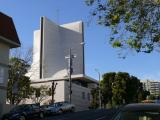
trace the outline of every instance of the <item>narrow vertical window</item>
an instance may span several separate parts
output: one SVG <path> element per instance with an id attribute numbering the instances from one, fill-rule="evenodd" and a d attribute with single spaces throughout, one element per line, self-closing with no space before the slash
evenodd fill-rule
<path id="1" fill-rule="evenodd" d="M 1 65 L 0 67 L 0 83 L 3 83 L 4 81 L 4 69 Z"/>
<path id="2" fill-rule="evenodd" d="M 88 101 L 90 101 L 90 93 L 88 93 L 87 97 L 88 95 Z"/>
<path id="3" fill-rule="evenodd" d="M 85 92 L 82 92 L 82 99 L 85 99 Z"/>

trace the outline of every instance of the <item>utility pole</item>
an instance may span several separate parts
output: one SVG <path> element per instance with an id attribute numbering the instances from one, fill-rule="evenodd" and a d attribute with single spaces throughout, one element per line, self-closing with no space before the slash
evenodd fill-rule
<path id="1" fill-rule="evenodd" d="M 71 104 L 72 100 L 71 102 L 72 98 L 71 100 L 72 94 L 71 96 L 72 92 L 72 83 L 71 76 L 73 72 L 72 63 L 73 60 L 71 60 L 77 56 L 73 55 L 72 56 L 71 49 L 70 47 L 69 52 L 69 56 L 64 57 L 67 59 L 68 59 L 68 70 L 69 84 L 69 101 Z"/>
<path id="2" fill-rule="evenodd" d="M 99 69 L 95 69 L 95 70 L 98 74 L 99 82 L 99 108 L 101 109 L 102 108 L 101 97 L 100 82 L 101 76 L 99 71 L 97 70 Z"/>
<path id="3" fill-rule="evenodd" d="M 71 79 L 72 69 L 71 67 L 72 63 L 71 50 L 70 48 L 69 51 L 69 57 L 68 61 L 69 67 L 69 101 L 71 104 L 71 99 L 72 95 L 71 97 L 72 91 L 72 85 L 71 81 L 72 83 Z"/>

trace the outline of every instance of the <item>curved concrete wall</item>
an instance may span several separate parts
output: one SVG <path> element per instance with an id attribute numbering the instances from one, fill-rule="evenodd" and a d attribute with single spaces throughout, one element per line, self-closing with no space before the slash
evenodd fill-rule
<path id="1" fill-rule="evenodd" d="M 66 58 L 65 60 L 65 56 L 69 55 L 69 50 L 71 47 L 72 54 L 77 56 L 75 57 L 77 58 L 73 58 L 73 75 L 81 74 L 85 74 L 84 71 L 84 47 L 82 43 L 84 42 L 83 35 L 83 23 L 80 21 L 62 25 L 61 26 L 57 25 L 45 17 L 41 17 L 41 25 L 40 30 L 38 30 L 34 32 L 33 53 L 33 62 L 31 66 L 31 68 L 27 74 L 31 79 L 33 81 L 34 81 L 45 78 L 50 78 L 54 79 L 65 78 L 68 76 L 67 74 L 68 62 Z"/>
<path id="2" fill-rule="evenodd" d="M 66 59 L 65 58 L 69 53 L 69 48 L 71 48 L 72 52 L 72 54 L 76 55 L 76 58 L 73 59 L 73 74 L 84 74 L 84 70 L 83 45 L 80 44 L 83 42 L 83 32 L 82 30 L 83 26 L 82 22 L 78 22 L 67 24 L 60 26 L 59 26 L 55 24 L 51 21 L 44 17 L 43 20 L 43 26 L 41 31 L 43 35 L 41 45 L 43 42 L 42 52 L 42 78 L 54 78 L 63 77 L 67 76 L 67 68 L 68 64 Z"/>

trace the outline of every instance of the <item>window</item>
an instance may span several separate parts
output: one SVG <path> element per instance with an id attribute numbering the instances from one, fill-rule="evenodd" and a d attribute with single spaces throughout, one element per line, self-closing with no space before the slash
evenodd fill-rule
<path id="1" fill-rule="evenodd" d="M 0 83 L 3 83 L 4 81 L 4 69 L 1 65 L 0 67 Z"/>
<path id="2" fill-rule="evenodd" d="M 85 99 L 85 92 L 82 92 L 82 99 Z"/>
<path id="3" fill-rule="evenodd" d="M 90 93 L 88 93 L 88 101 L 90 101 Z"/>
<path id="4" fill-rule="evenodd" d="M 33 103 L 32 108 L 35 109 L 39 109 L 39 106 L 38 105 L 34 105 Z"/>

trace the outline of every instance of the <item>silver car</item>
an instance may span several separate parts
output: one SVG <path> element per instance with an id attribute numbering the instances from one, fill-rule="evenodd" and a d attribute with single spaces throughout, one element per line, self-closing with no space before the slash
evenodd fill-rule
<path id="1" fill-rule="evenodd" d="M 73 104 L 68 103 L 70 102 L 58 102 L 56 103 L 52 104 L 54 105 L 50 105 L 45 109 L 49 112 L 47 113 L 54 114 L 59 113 L 60 114 L 64 112 L 74 112 L 75 110 L 75 105 Z"/>
<path id="2" fill-rule="evenodd" d="M 113 120 L 160 120 L 160 104 L 152 103 L 138 103 L 140 104 L 136 103 L 138 104 L 129 104 L 123 107 L 112 119 Z"/>

